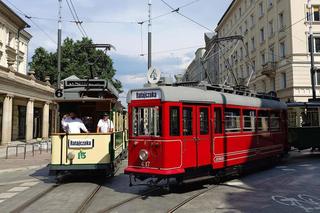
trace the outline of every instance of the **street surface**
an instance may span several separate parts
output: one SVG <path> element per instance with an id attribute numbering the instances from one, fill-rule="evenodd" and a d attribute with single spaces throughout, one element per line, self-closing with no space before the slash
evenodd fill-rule
<path id="1" fill-rule="evenodd" d="M 61 185 L 55 185 L 53 177 L 48 177 L 48 171 L 46 167 L 12 171 L 0 172 L 0 212 L 10 212 L 24 205 L 24 209 L 17 212 L 138 212 L 245 212 L 320 212 L 320 152 L 311 154 L 308 150 L 300 153 L 292 152 L 290 157 L 275 167 L 245 175 L 237 179 L 229 180 L 218 185 L 214 185 L 207 182 L 195 183 L 173 188 L 169 191 L 165 189 L 152 188 L 145 186 L 135 186 L 130 188 L 128 176 L 122 173 L 127 161 L 123 162 L 122 167 L 114 178 L 109 178 L 104 181 L 91 177 L 80 178 L 68 177 Z M 28 205 L 24 204 L 38 195 L 42 195 Z M 40 166 L 47 157 L 42 155 L 39 161 Z M 0 163 L 7 162 L 2 158 Z"/>

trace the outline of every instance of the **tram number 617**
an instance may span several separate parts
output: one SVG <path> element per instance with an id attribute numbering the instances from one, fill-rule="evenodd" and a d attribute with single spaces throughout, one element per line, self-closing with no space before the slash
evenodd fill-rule
<path id="1" fill-rule="evenodd" d="M 142 167 L 149 167 L 150 165 L 150 161 L 142 161 L 141 164 Z"/>

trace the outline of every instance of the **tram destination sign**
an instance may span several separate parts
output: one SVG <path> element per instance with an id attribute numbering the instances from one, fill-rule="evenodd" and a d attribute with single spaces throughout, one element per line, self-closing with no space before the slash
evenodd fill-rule
<path id="1" fill-rule="evenodd" d="M 64 83 L 64 88 L 71 88 L 82 87 L 99 88 L 105 88 L 107 84 L 106 80 L 98 79 L 92 79 L 86 80 L 82 79 L 84 80 L 66 80 Z"/>
<path id="2" fill-rule="evenodd" d="M 94 146 L 94 140 L 92 139 L 69 139 L 68 142 L 68 147 L 71 148 L 93 148 Z"/>
<path id="3" fill-rule="evenodd" d="M 145 100 L 156 99 L 160 99 L 161 97 L 161 91 L 159 90 L 146 90 L 142 91 L 133 91 L 132 94 L 132 100 Z"/>

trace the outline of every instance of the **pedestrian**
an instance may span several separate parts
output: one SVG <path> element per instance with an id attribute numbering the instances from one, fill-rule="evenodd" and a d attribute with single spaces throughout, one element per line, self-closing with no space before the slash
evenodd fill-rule
<path id="1" fill-rule="evenodd" d="M 65 115 L 62 120 L 61 122 L 63 130 L 68 133 L 70 134 L 75 133 L 81 133 L 81 130 L 86 133 L 88 133 L 88 131 L 86 127 L 80 118 L 77 117 L 76 113 L 72 112 L 69 112 L 71 113 Z"/>
<path id="2" fill-rule="evenodd" d="M 104 133 L 113 132 L 114 127 L 113 122 L 109 119 L 109 115 L 108 113 L 104 113 L 103 116 L 103 118 L 99 120 L 98 124 L 97 125 L 97 133 Z"/>

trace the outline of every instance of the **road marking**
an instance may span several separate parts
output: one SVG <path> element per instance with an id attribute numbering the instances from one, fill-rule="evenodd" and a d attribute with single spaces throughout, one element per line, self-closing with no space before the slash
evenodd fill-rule
<path id="1" fill-rule="evenodd" d="M 288 168 L 286 169 L 282 169 L 282 171 L 296 171 L 296 169 L 292 169 Z"/>
<path id="2" fill-rule="evenodd" d="M 0 183 L 0 186 L 10 185 L 22 183 L 29 182 L 33 182 L 37 180 L 38 179 L 33 178 L 31 179 L 26 179 L 17 181 L 5 182 Z"/>
<path id="3" fill-rule="evenodd" d="M 4 199 L 11 198 L 19 193 L 0 193 L 0 199 Z"/>
<path id="4" fill-rule="evenodd" d="M 21 192 L 26 190 L 30 188 L 31 187 L 15 187 L 8 190 L 10 192 Z"/>
<path id="5" fill-rule="evenodd" d="M 39 183 L 40 182 L 27 182 L 19 185 L 23 187 L 28 187 L 33 186 Z"/>
<path id="6" fill-rule="evenodd" d="M 0 200 L 0 203 L 4 202 L 4 200 Z"/>
<path id="7" fill-rule="evenodd" d="M 243 182 L 239 181 L 230 181 L 232 182 L 227 182 L 226 185 L 235 186 L 242 186 L 245 184 Z"/>

